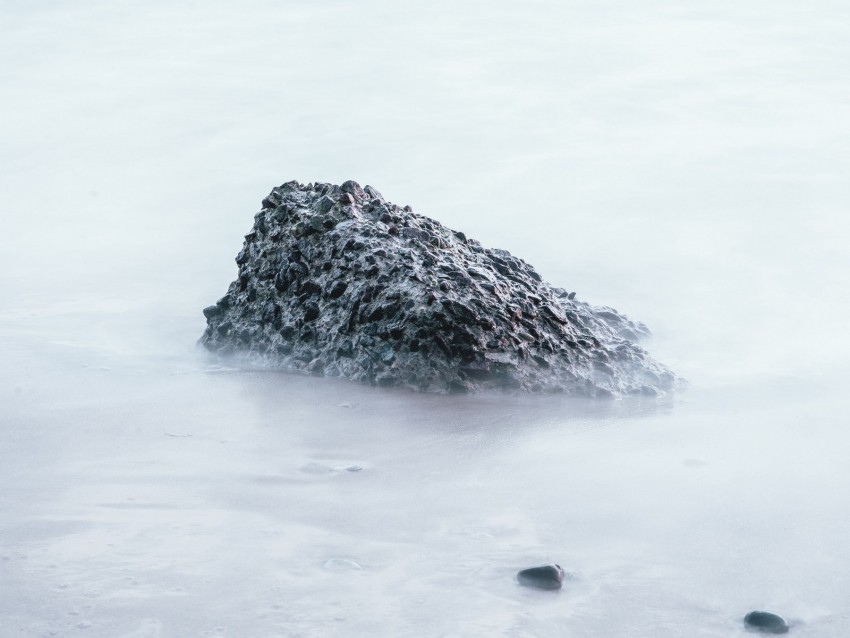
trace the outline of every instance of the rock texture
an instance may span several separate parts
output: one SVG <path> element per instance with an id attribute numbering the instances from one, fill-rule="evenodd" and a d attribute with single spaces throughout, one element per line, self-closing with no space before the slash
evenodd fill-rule
<path id="1" fill-rule="evenodd" d="M 500 388 L 604 396 L 638 393 L 653 394 L 672 386 L 674 375 L 655 361 L 635 342 L 649 331 L 608 307 L 593 307 L 562 289 L 548 285 L 529 264 L 503 250 L 484 248 L 476 241 L 429 218 L 387 202 L 376 189 L 349 181 L 340 186 L 321 183 L 305 185 L 293 181 L 276 188 L 266 197 L 236 261 L 240 272 L 222 299 L 204 310 L 208 325 L 200 341 L 210 350 L 249 357 L 271 366 L 431 392 L 458 392 Z"/>

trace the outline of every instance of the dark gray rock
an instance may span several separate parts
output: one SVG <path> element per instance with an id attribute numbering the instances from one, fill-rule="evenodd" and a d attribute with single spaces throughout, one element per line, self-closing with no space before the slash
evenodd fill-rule
<path id="1" fill-rule="evenodd" d="M 462 392 L 502 388 L 536 392 L 560 392 L 588 396 L 654 394 L 672 387 L 675 375 L 652 359 L 635 341 L 649 333 L 645 326 L 605 307 L 594 307 L 543 281 L 530 265 L 504 250 L 483 248 L 478 242 L 410 209 L 387 203 L 376 189 L 349 181 L 341 185 L 287 183 L 274 189 L 264 201 L 237 257 L 238 275 L 223 298 L 203 311 L 208 324 L 201 341 L 209 350 L 251 358 L 253 362 L 276 367 L 432 392 Z"/>
<path id="2" fill-rule="evenodd" d="M 790 630 L 790 625 L 785 619 L 778 615 L 770 612 L 760 611 L 754 611 L 747 614 L 744 619 L 745 626 L 750 630 L 764 633 L 781 634 L 786 633 Z"/>
<path id="3" fill-rule="evenodd" d="M 564 576 L 564 570 L 556 563 L 547 565 L 524 569 L 517 573 L 517 579 L 520 584 L 529 587 L 548 590 L 556 590 L 562 587 Z"/>

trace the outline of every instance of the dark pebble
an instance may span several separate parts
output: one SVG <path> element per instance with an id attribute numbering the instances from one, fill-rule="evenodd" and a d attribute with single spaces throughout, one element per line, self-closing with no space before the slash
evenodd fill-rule
<path id="1" fill-rule="evenodd" d="M 551 564 L 522 570 L 517 573 L 517 579 L 520 584 L 529 587 L 548 590 L 556 590 L 561 588 L 563 583 L 564 573 L 563 569 L 557 564 Z"/>
<path id="2" fill-rule="evenodd" d="M 759 611 L 753 611 L 746 615 L 744 619 L 744 623 L 748 629 L 765 633 L 782 634 L 788 632 L 790 627 L 788 622 L 780 616 L 771 612 Z"/>

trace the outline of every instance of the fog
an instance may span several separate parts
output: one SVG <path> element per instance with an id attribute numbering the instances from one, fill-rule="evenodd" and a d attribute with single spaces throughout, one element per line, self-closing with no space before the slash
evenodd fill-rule
<path id="1" fill-rule="evenodd" d="M 86 636 L 103 638 L 322 636 L 744 636 L 743 614 L 763 607 L 790 618 L 794 635 L 828 637 L 850 633 L 850 506 L 848 362 L 850 154 L 850 9 L 845 3 L 739 2 L 362 2 L 0 2 L 0 636 Z M 590 401 L 556 397 L 418 395 L 333 380 L 228 366 L 196 346 L 205 322 L 200 310 L 220 297 L 237 272 L 233 259 L 270 187 L 289 180 L 370 183 L 388 199 L 528 260 L 550 282 L 646 322 L 655 334 L 645 347 L 689 382 L 686 390 L 651 400 Z M 553 560 L 570 574 L 560 593 L 533 591 L 515 583 L 516 570 Z"/>

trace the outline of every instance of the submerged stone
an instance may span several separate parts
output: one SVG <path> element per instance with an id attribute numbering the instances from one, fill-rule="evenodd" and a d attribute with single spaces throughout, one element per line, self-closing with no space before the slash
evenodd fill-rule
<path id="1" fill-rule="evenodd" d="M 595 307 L 548 283 L 527 263 L 504 250 L 483 248 L 477 241 L 432 219 L 385 201 L 376 189 L 349 181 L 341 185 L 287 183 L 274 189 L 265 200 L 237 258 L 238 275 L 221 300 L 203 310 L 208 323 L 200 342 L 209 350 L 248 358 L 256 364 L 431 392 L 464 392 L 493 389 L 533 392 L 559 392 L 587 396 L 651 395 L 673 387 L 674 375 L 635 342 L 649 333 L 646 327 L 607 307 Z"/>
<path id="2" fill-rule="evenodd" d="M 770 612 L 760 611 L 754 611 L 747 614 L 744 619 L 744 623 L 749 630 L 765 633 L 781 634 L 789 632 L 790 627 L 789 623 L 785 619 L 778 615 Z"/>
<path id="3" fill-rule="evenodd" d="M 554 564 L 547 565 L 524 569 L 517 573 L 517 579 L 520 584 L 529 587 L 548 590 L 556 590 L 562 587 L 564 576 L 564 571 L 559 565 Z"/>

